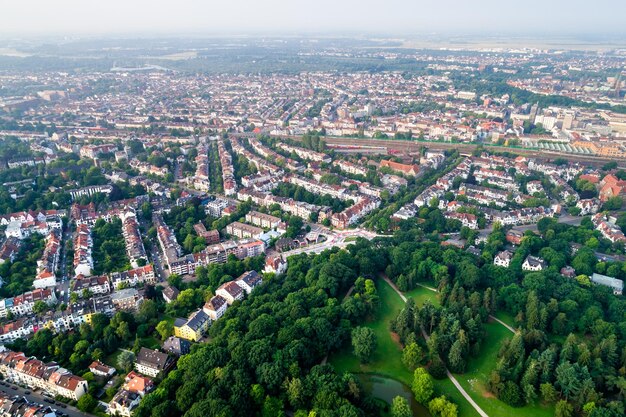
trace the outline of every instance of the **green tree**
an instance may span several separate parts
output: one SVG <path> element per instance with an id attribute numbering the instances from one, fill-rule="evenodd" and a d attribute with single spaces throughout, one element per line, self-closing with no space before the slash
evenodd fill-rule
<path id="1" fill-rule="evenodd" d="M 98 403 L 98 402 L 91 394 L 87 393 L 86 393 L 78 400 L 77 407 L 82 411 L 88 413 L 92 411 L 97 407 Z"/>
<path id="2" fill-rule="evenodd" d="M 572 417 L 574 409 L 573 406 L 566 401 L 565 400 L 561 400 L 556 403 L 555 413 L 555 417 Z"/>
<path id="3" fill-rule="evenodd" d="M 352 345 L 354 353 L 362 363 L 367 363 L 375 350 L 377 345 L 376 336 L 372 329 L 365 327 L 356 327 L 352 332 Z"/>
<path id="4" fill-rule="evenodd" d="M 163 341 L 173 334 L 173 329 L 174 331 L 173 325 L 171 322 L 164 320 L 158 323 L 156 327 L 156 331 L 158 332 L 160 336 Z"/>
<path id="5" fill-rule="evenodd" d="M 122 368 L 125 372 L 129 372 L 133 367 L 135 359 L 135 355 L 132 351 L 123 350 L 118 357 L 117 361 L 117 365 L 121 370 Z"/>
<path id="6" fill-rule="evenodd" d="M 458 409 L 456 405 L 447 400 L 445 396 L 441 396 L 431 400 L 428 404 L 428 408 L 431 414 L 435 417 L 457 417 L 458 413 Z"/>
<path id="7" fill-rule="evenodd" d="M 410 371 L 414 371 L 419 365 L 423 358 L 423 353 L 421 347 L 417 343 L 413 342 L 405 346 L 402 353 L 402 362 Z"/>
<path id="8" fill-rule="evenodd" d="M 391 410 L 391 417 L 412 417 L 413 415 L 408 401 L 404 398 L 400 396 L 396 396 L 392 401 Z"/>
<path id="9" fill-rule="evenodd" d="M 412 386 L 412 391 L 417 401 L 422 404 L 426 405 L 434 394 L 434 385 L 431 376 L 422 368 L 417 368 L 414 372 Z"/>

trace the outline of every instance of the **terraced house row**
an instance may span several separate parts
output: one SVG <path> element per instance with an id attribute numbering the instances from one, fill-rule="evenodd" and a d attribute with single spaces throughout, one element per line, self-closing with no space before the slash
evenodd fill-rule
<path id="1" fill-rule="evenodd" d="M 34 357 L 27 357 L 22 353 L 8 350 L 0 353 L 0 372 L 4 378 L 12 382 L 24 384 L 32 388 L 38 388 L 54 396 L 58 395 L 73 400 L 77 400 L 88 391 L 88 384 L 86 380 L 73 374 L 67 370 L 58 366 L 56 363 L 45 363 Z"/>

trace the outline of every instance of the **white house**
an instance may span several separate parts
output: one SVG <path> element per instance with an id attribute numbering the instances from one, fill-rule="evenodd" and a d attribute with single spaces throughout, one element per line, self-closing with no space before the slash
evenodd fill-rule
<path id="1" fill-rule="evenodd" d="M 522 269 L 525 271 L 540 271 L 546 268 L 547 266 L 546 262 L 543 259 L 529 255 L 524 261 L 522 265 Z"/>
<path id="2" fill-rule="evenodd" d="M 494 261 L 493 260 L 494 265 L 508 268 L 510 264 L 511 260 L 513 256 L 513 253 L 507 250 L 506 250 L 499 253 L 495 256 Z"/>

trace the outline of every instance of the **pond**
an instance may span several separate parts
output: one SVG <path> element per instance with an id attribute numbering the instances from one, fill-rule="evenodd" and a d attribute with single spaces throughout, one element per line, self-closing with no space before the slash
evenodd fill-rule
<path id="1" fill-rule="evenodd" d="M 365 390 L 370 393 L 373 397 L 381 399 L 391 405 L 393 399 L 397 396 L 401 396 L 408 400 L 413 412 L 414 417 L 430 417 L 430 414 L 426 408 L 420 404 L 416 402 L 410 388 L 399 381 L 386 377 L 374 374 L 356 374 L 363 385 Z"/>

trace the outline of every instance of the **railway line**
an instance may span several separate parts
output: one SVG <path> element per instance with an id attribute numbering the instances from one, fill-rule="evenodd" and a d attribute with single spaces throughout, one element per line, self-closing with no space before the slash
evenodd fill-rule
<path id="1" fill-rule="evenodd" d="M 470 153 L 480 146 L 487 150 L 494 152 L 510 152 L 515 154 L 547 160 L 551 160 L 559 158 L 564 158 L 570 161 L 583 163 L 596 166 L 601 166 L 608 162 L 615 161 L 619 163 L 621 167 L 626 167 L 626 160 L 590 155 L 583 155 L 539 149 L 523 148 L 517 148 L 480 144 L 455 143 L 443 142 L 416 141 L 389 139 L 368 139 L 336 137 L 320 137 L 327 145 L 358 146 L 370 147 L 370 150 L 363 153 L 372 153 L 371 149 L 377 147 L 383 147 L 404 152 L 417 152 L 424 147 L 435 150 L 457 150 L 461 153 Z M 279 136 L 298 141 L 302 140 L 300 136 Z"/>

